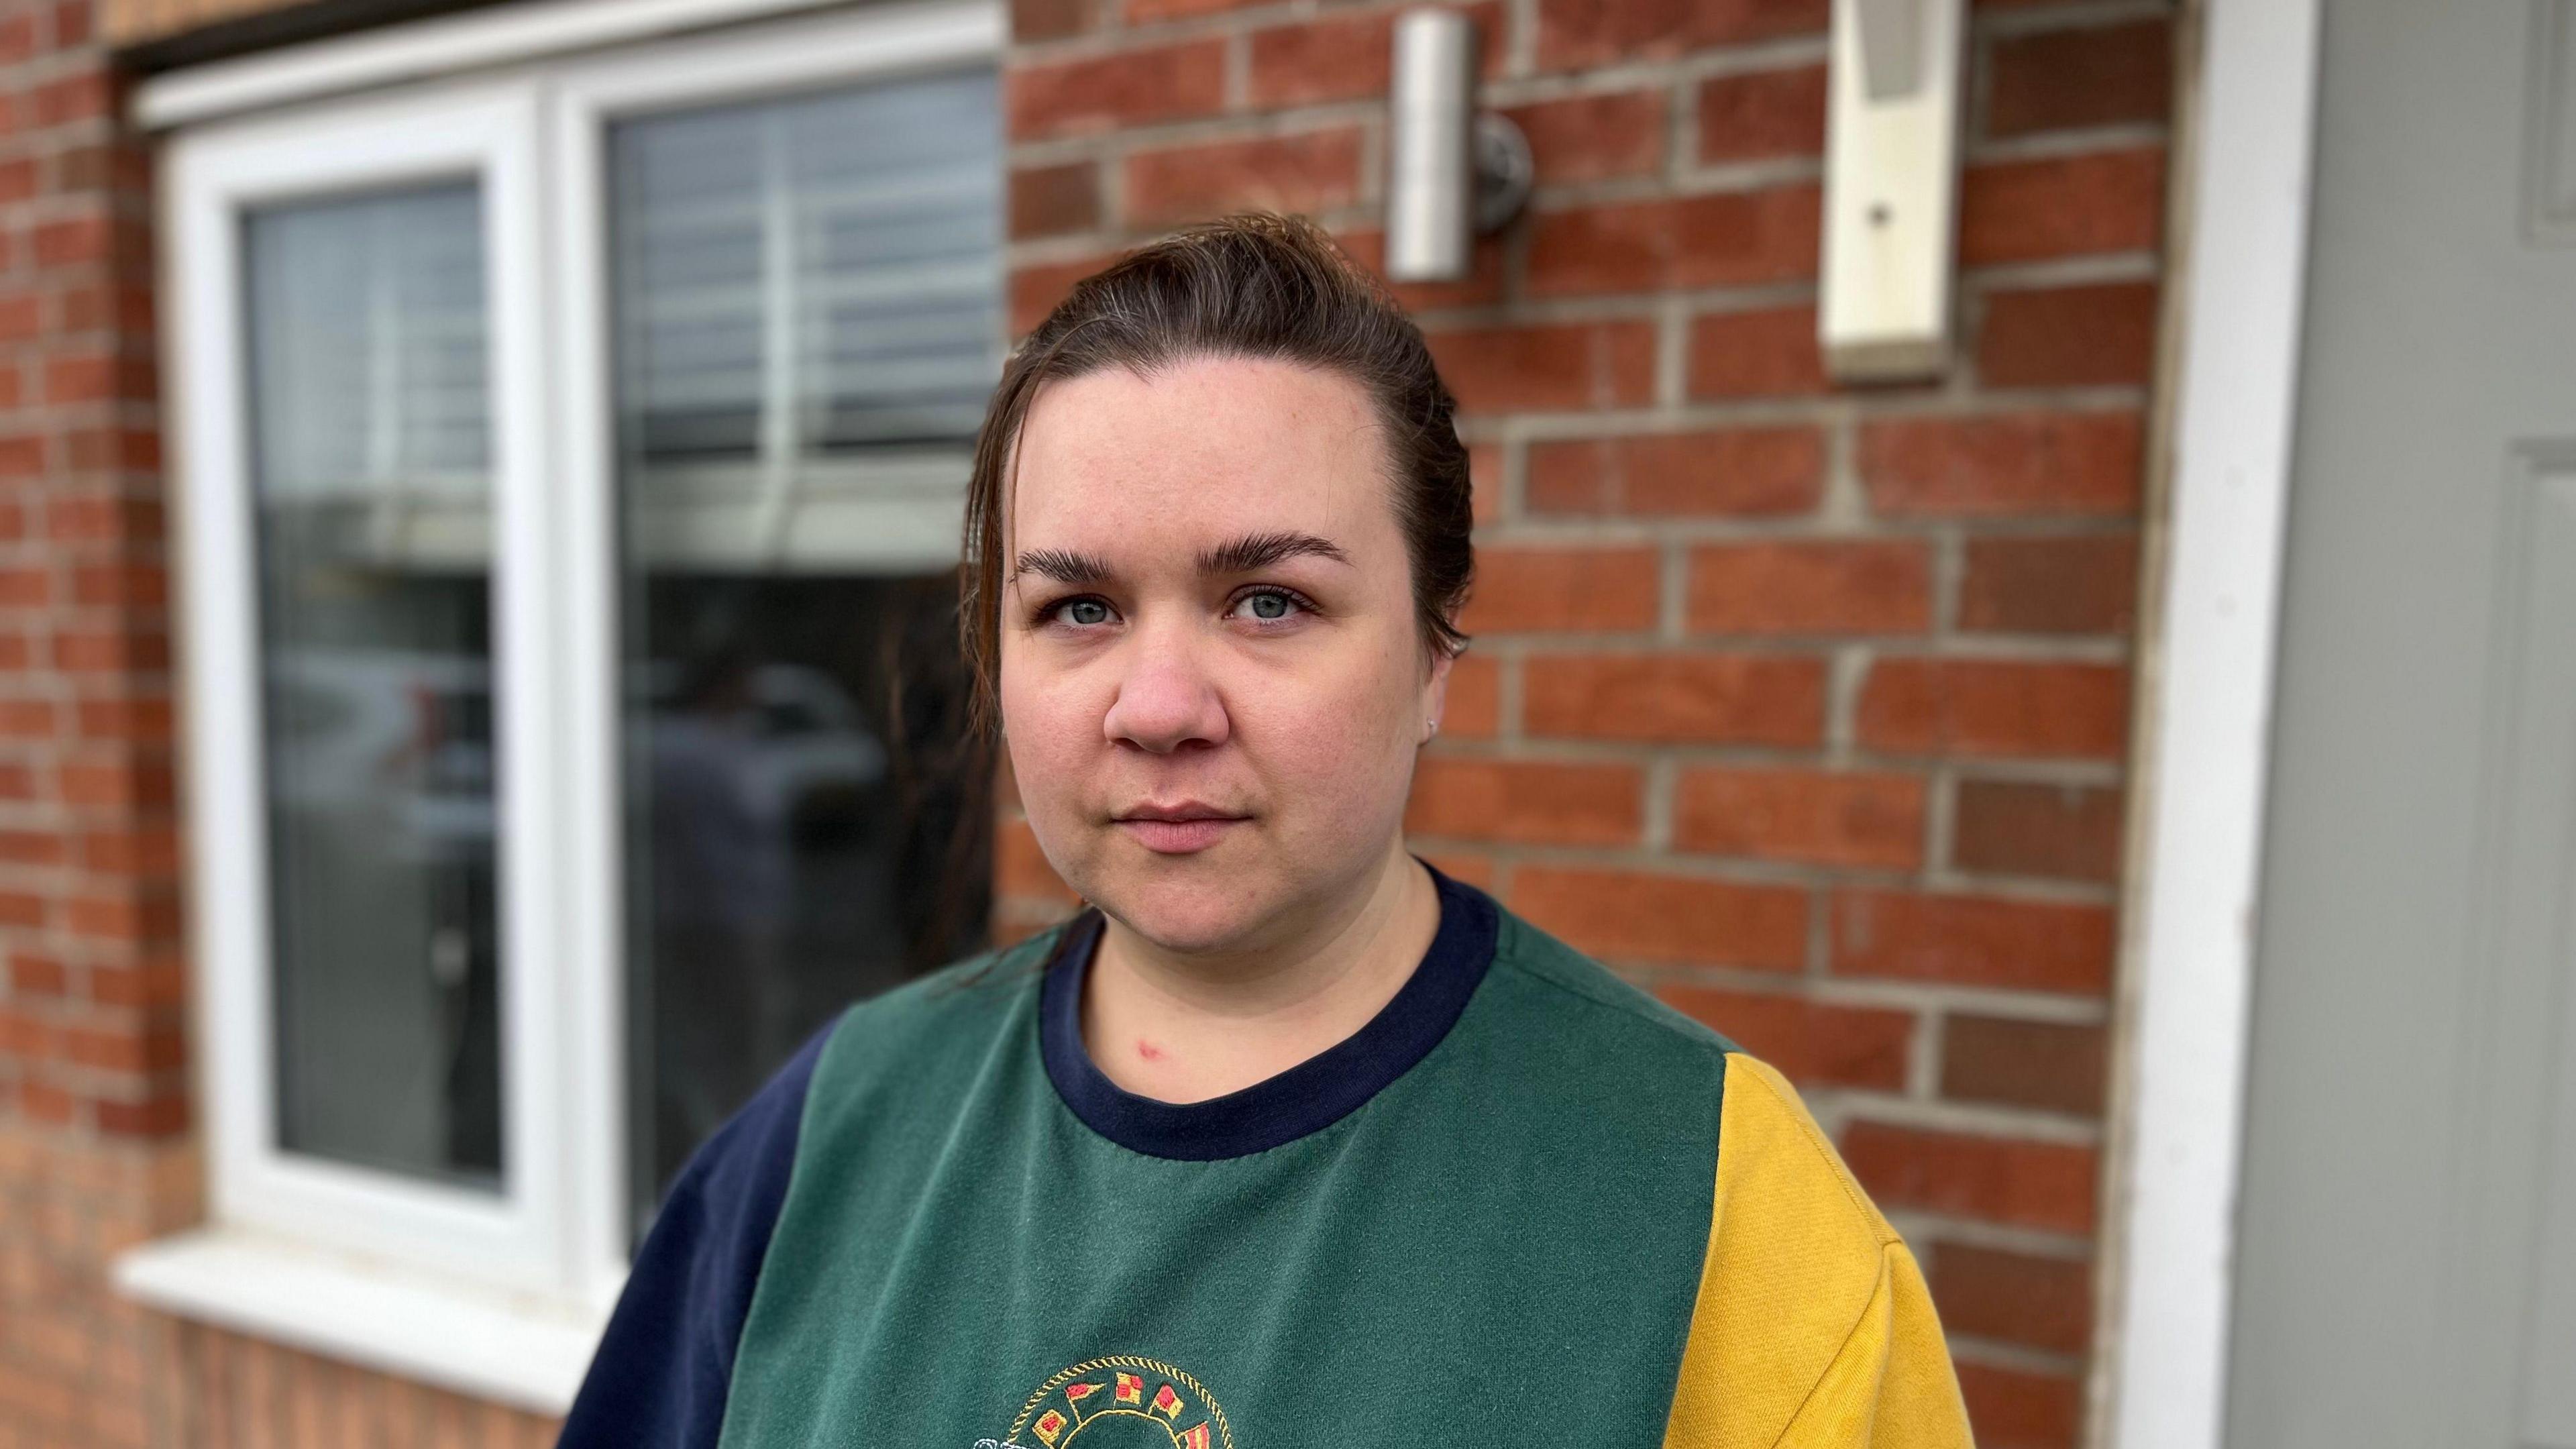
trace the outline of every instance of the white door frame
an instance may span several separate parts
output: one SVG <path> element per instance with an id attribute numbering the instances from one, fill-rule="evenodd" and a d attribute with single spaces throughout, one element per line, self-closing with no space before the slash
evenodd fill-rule
<path id="1" fill-rule="evenodd" d="M 2206 0 L 2196 113 L 2182 119 L 2188 174 L 2175 200 L 2188 237 L 2182 246 L 2167 556 L 2137 666 L 2141 693 L 2115 1100 L 2094 1441 L 2108 1449 L 2220 1449 L 2223 1432 L 2245 1100 L 2245 1062 L 2273 703 L 2284 519 L 2292 463 L 2317 85 L 2319 0 Z"/>

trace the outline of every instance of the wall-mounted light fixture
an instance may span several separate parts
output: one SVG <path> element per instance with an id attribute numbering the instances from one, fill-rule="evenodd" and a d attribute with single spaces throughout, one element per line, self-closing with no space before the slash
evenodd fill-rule
<path id="1" fill-rule="evenodd" d="M 1506 226 L 1527 201 L 1532 173 L 1529 148 L 1518 127 L 1505 116 L 1475 111 L 1477 49 L 1475 25 L 1463 12 L 1426 8 L 1405 12 L 1394 24 L 1384 264 L 1389 279 L 1402 282 L 1461 280 L 1469 274 L 1475 237 Z"/>
<path id="2" fill-rule="evenodd" d="M 1958 122 L 1963 0 L 1833 0 L 1819 338 L 1828 371 L 1852 381 L 1937 375 L 1948 363 L 1951 347 L 1950 303 L 1958 170 Z"/>

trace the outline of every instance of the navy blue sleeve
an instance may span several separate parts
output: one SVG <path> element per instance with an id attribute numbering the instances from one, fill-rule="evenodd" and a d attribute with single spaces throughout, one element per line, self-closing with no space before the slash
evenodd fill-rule
<path id="1" fill-rule="evenodd" d="M 817 1059 L 833 1028 L 820 1030 L 724 1125 L 695 1151 L 675 1181 L 641 1247 L 558 1439 L 558 1449 L 715 1449 L 720 1434 L 737 1346 L 788 1184 L 805 1100 Z"/>

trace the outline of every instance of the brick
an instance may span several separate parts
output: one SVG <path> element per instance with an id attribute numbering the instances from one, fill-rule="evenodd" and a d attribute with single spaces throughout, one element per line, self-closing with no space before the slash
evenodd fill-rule
<path id="1" fill-rule="evenodd" d="M 1822 434 L 1812 427 L 1790 426 L 1533 443 L 1529 451 L 1525 501 L 1534 513 L 1677 517 L 1708 516 L 1790 516 L 1813 512 L 1822 498 L 1825 452 Z"/>
<path id="2" fill-rule="evenodd" d="M 1011 236 L 1021 238 L 1088 231 L 1100 226 L 1099 178 L 1096 166 L 1085 162 L 1016 170 L 1011 173 L 1009 199 Z"/>
<path id="3" fill-rule="evenodd" d="M 70 1125 L 79 1115 L 79 1102 L 77 1098 L 50 1083 L 27 1080 L 19 1085 L 19 1104 L 22 1115 L 30 1121 L 57 1126 Z"/>
<path id="4" fill-rule="evenodd" d="M 1990 163 L 1969 167 L 1962 181 L 1959 262 L 1966 268 L 2081 254 L 2153 250 L 2159 245 L 2163 216 L 2164 154 L 2160 147 Z"/>
<path id="5" fill-rule="evenodd" d="M 70 839 L 83 869 L 127 875 L 148 874 L 173 875 L 179 867 L 178 835 L 169 824 L 122 825 L 81 831 Z"/>
<path id="6" fill-rule="evenodd" d="M 1538 409 L 1565 410 L 1639 406 L 1653 401 L 1655 354 L 1654 324 L 1644 321 L 1607 322 L 1445 329 L 1430 332 L 1427 338 L 1441 375 L 1467 414 L 1483 414 Z"/>
<path id="7" fill-rule="evenodd" d="M 15 609 L 41 608 L 52 600 L 54 589 L 52 568 L 40 564 L 33 566 L 0 566 L 0 608 Z M 5 449 L 6 443 L 0 443 L 0 449 Z"/>
<path id="8" fill-rule="evenodd" d="M 1010 283 L 1011 325 L 1015 336 L 1023 336 L 1035 329 L 1067 295 L 1075 283 L 1110 264 L 1117 256 L 1105 254 L 1063 262 L 1014 269 Z"/>
<path id="9" fill-rule="evenodd" d="M 1686 770 L 1677 784 L 1673 844 L 1681 850 L 1809 864 L 1911 870 L 1922 861 L 1926 790 L 1919 776 L 1780 768 L 1705 767 Z"/>
<path id="10" fill-rule="evenodd" d="M 1818 269 L 1820 191 L 1804 183 L 1749 192 L 1729 192 L 1588 207 L 1540 214 L 1530 224 L 1528 287 L 1536 297 L 1610 294 L 1699 287 L 1760 285 L 1811 279 Z"/>
<path id="11" fill-rule="evenodd" d="M 1531 736 L 1655 743 L 1739 744 L 1794 748 L 1822 743 L 1825 681 L 1823 661 L 1806 657 L 1713 654 L 1609 654 L 1529 657 L 1524 664 L 1524 728 Z"/>
<path id="12" fill-rule="evenodd" d="M 1273 136 L 1141 152 L 1129 156 L 1125 164 L 1125 220 L 1130 227 L 1151 227 L 1203 219 L 1239 209 L 1258 208 L 1297 213 L 1326 211 L 1351 204 L 1360 194 L 1361 131 L 1354 127 L 1284 136 Z"/>
<path id="13" fill-rule="evenodd" d="M 0 926 L 40 929 L 47 925 L 51 912 L 46 895 L 27 891 L 0 889 Z"/>
<path id="14" fill-rule="evenodd" d="M 44 363 L 42 387 L 46 401 L 58 404 L 152 397 L 156 389 L 155 368 L 144 358 L 95 353 L 84 355 L 58 356 Z"/>
<path id="15" fill-rule="evenodd" d="M 2138 590 L 2136 537 L 2125 532 L 2067 537 L 2017 537 L 1971 538 L 1966 545 L 1958 623 L 1963 630 L 2015 633 L 2126 635 L 2134 622 Z"/>
<path id="16" fill-rule="evenodd" d="M 1702 48 L 1822 31 L 1830 17 L 1830 0 L 1539 0 L 1537 59 L 1543 71 L 1594 66 L 1631 58 L 1664 59 Z"/>
<path id="17" fill-rule="evenodd" d="M 2113 914 L 2108 907 L 2085 904 L 1846 887 L 1836 895 L 1832 910 L 1832 971 L 1835 975 L 2088 995 L 2101 994 L 2109 985 L 2114 947 Z"/>
<path id="18" fill-rule="evenodd" d="M 86 606 L 109 606 L 159 609 L 168 602 L 168 578 L 166 569 L 159 564 L 123 562 L 75 565 L 72 572 L 74 602 Z"/>
<path id="19" fill-rule="evenodd" d="M 1145 24 L 1219 14 L 1271 3 L 1276 0 L 1124 0 L 1124 16 L 1130 24 Z"/>
<path id="20" fill-rule="evenodd" d="M 13 954 L 9 962 L 9 979 L 11 991 L 15 996 L 59 996 L 68 989 L 69 973 L 61 960 L 53 956 L 21 951 Z"/>
<path id="21" fill-rule="evenodd" d="M 1688 385 L 1689 395 L 1700 400 L 1821 394 L 1831 385 L 1824 370 L 1816 333 L 1817 323 L 1812 305 L 1792 307 L 1712 313 L 1693 318 L 1689 340 Z"/>
<path id="22" fill-rule="evenodd" d="M 129 965 L 106 965 L 93 967 L 89 973 L 91 996 L 102 1005 L 125 1007 L 176 1007 L 186 1002 L 188 982 L 184 964 L 174 959 L 161 959 Z"/>
<path id="23" fill-rule="evenodd" d="M 1689 551 L 1686 620 L 1690 632 L 1721 634 L 1909 634 L 1927 631 L 1933 614 L 1930 545 L 1895 541 L 1793 541 L 1703 545 Z"/>
<path id="24" fill-rule="evenodd" d="M 1955 800 L 1951 859 L 1963 869 L 1982 872 L 2108 882 L 2116 880 L 2122 848 L 2123 803 L 2116 789 L 2048 783 L 1970 779 L 1959 782 Z"/>
<path id="25" fill-rule="evenodd" d="M 49 740 L 55 736 L 60 727 L 59 711 L 51 701 L 37 699 L 13 699 L 0 702 L 0 736 L 18 740 Z"/>
<path id="26" fill-rule="evenodd" d="M 22 865 L 47 865 L 60 863 L 67 854 L 68 837 L 59 830 L 11 829 L 0 831 L 0 861 Z"/>
<path id="27" fill-rule="evenodd" d="M 1495 867 L 1491 856 L 1480 853 L 1426 850 L 1418 852 L 1443 872 L 1492 892 L 1494 888 Z"/>
<path id="28" fill-rule="evenodd" d="M 1964 1361 L 1955 1367 L 1976 1444 L 1982 1449 L 2075 1449 L 2082 1419 L 2082 1384 L 2073 1374 L 2054 1374 Z"/>
<path id="29" fill-rule="evenodd" d="M 58 769 L 58 784 L 63 802 L 72 806 L 111 809 L 168 809 L 176 805 L 172 772 L 166 764 L 128 759 L 103 764 L 67 763 Z"/>
<path id="30" fill-rule="evenodd" d="M 1915 1019 L 1911 1012 L 1820 1003 L 1799 994 L 1669 986 L 1657 990 L 1663 1001 L 1699 1019 L 1798 1083 L 1896 1091 L 1905 1085 Z"/>
<path id="31" fill-rule="evenodd" d="M 1917 1209 L 2003 1224 L 2071 1233 L 2091 1233 L 2095 1223 L 2097 1153 L 2090 1147 L 1906 1127 L 1862 1119 L 1848 1126 L 1840 1149 L 1854 1173 L 1882 1208 Z"/>
<path id="32" fill-rule="evenodd" d="M 1440 722 L 1440 739 L 1486 739 L 1498 732 L 1500 671 L 1495 660 L 1470 653 L 1453 661 L 1446 687 Z"/>
<path id="33" fill-rule="evenodd" d="M 2038 1255 L 1954 1241 L 1934 1244 L 1926 1266 L 1927 1277 L 1945 1330 L 2061 1353 L 2080 1354 L 2090 1342 L 2093 1313 L 2092 1264 L 2086 1259 Z"/>
<path id="34" fill-rule="evenodd" d="M 130 1024 L 121 1028 L 78 1024 L 63 1032 L 64 1059 L 76 1065 L 115 1072 L 140 1073 L 177 1068 L 185 1063 L 184 1037 L 175 1026 L 167 1024 Z"/>
<path id="35" fill-rule="evenodd" d="M 2138 414 L 2124 411 L 1912 416 L 1881 419 L 1863 425 L 1859 442 L 1859 472 L 1874 512 L 1886 517 L 2127 516 L 2137 512 L 2142 461 L 2142 430 Z"/>
<path id="36" fill-rule="evenodd" d="M 112 72 L 98 70 L 71 74 L 38 86 L 32 91 L 32 119 L 37 126 L 53 127 L 112 115 L 116 104 L 116 77 Z"/>
<path id="37" fill-rule="evenodd" d="M 1012 34 L 1015 41 L 1024 42 L 1061 38 L 1097 28 L 1107 8 L 1103 0 L 1012 0 Z"/>
<path id="38" fill-rule="evenodd" d="M 63 432 L 70 456 L 70 465 L 74 472 L 117 469 L 156 470 L 161 466 L 160 435 L 156 429 L 111 426 L 77 427 Z"/>
<path id="39" fill-rule="evenodd" d="M 1698 99 L 1698 159 L 1705 164 L 1822 154 L 1826 137 L 1827 71 L 1822 65 L 1714 76 L 1701 84 Z"/>
<path id="40" fill-rule="evenodd" d="M 156 1095 L 136 1102 L 107 1099 L 93 1102 L 93 1112 L 100 1131 L 108 1135 L 145 1138 L 163 1138 L 176 1136 L 186 1131 L 189 1120 L 189 1105 L 184 1095 Z"/>
<path id="41" fill-rule="evenodd" d="M 1954 1014 L 1944 1024 L 1940 1093 L 1953 1099 L 2097 1116 L 2103 1111 L 2107 1066 L 2106 1034 L 2101 1026 Z"/>
<path id="42" fill-rule="evenodd" d="M 1660 564 L 1657 550 L 1641 547 L 1578 548 L 1496 547 L 1479 550 L 1474 594 L 1460 616 L 1460 627 L 1472 634 L 1488 633 L 1642 631 L 1654 627 L 1660 602 Z"/>
<path id="43" fill-rule="evenodd" d="M 1000 895 L 1071 904 L 1079 898 L 1062 880 L 1042 852 L 1025 819 L 1002 823 L 996 829 L 994 844 L 994 888 Z"/>
<path id="44" fill-rule="evenodd" d="M 53 666 L 66 673 L 155 673 L 167 670 L 171 659 L 168 635 L 131 628 L 68 628 L 56 631 L 50 641 Z"/>
<path id="45" fill-rule="evenodd" d="M 2129 675 L 2123 666 L 2039 661 L 1889 658 L 1874 663 L 1864 683 L 1856 713 L 1857 735 L 1865 747 L 1890 753 L 1985 757 L 2118 758 L 2126 743 Z"/>
<path id="46" fill-rule="evenodd" d="M 1630 765 L 1464 759 L 1425 755 L 1417 765 L 1404 828 L 1411 833 L 1468 839 L 1559 845 L 1624 845 L 1636 843 L 1642 829 L 1642 773 Z"/>
<path id="47" fill-rule="evenodd" d="M 1998 39 L 1993 46 L 1985 125 L 1989 136 L 2004 137 L 2062 128 L 2161 121 L 2172 103 L 2172 35 L 2167 21 L 2160 17 L 2119 24 L 2037 32 Z"/>
<path id="48" fill-rule="evenodd" d="M 173 707 L 168 699 L 85 698 L 75 703 L 75 737 L 82 740 L 127 743 L 167 743 L 175 738 Z"/>
<path id="49" fill-rule="evenodd" d="M 1006 70 L 1006 99 L 1011 137 L 1021 140 L 1097 133 L 1120 127 L 1180 120 L 1219 113 L 1224 103 L 1224 39 L 1213 38 L 1095 57 L 1021 65 Z"/>
<path id="50" fill-rule="evenodd" d="M 1698 964 L 1784 972 L 1803 969 L 1808 908 L 1807 892 L 1792 886 L 1758 885 L 1629 871 L 1524 866 L 1515 872 L 1510 902 L 1511 908 L 1580 951 L 1610 960 Z"/>
<path id="51" fill-rule="evenodd" d="M 1475 526 L 1482 528 L 1501 516 L 1505 484 L 1503 444 L 1495 443 L 1470 443 L 1468 447 L 1471 495 L 1471 517 Z"/>
<path id="52" fill-rule="evenodd" d="M 105 941 L 135 943 L 176 938 L 182 925 L 178 902 L 167 893 L 124 889 L 100 894 L 74 895 L 66 904 L 63 928 L 74 936 Z"/>
<path id="53" fill-rule="evenodd" d="M 1659 172 L 1663 166 L 1666 139 L 1665 100 L 1661 91 L 1638 90 L 1569 97 L 1505 108 L 1504 114 L 1520 126 L 1530 146 L 1536 183 L 1543 186 L 1576 184 Z"/>
<path id="54" fill-rule="evenodd" d="M 1993 387 L 2144 385 L 2152 376 L 2157 328 L 2157 286 L 2150 282 L 2126 282 L 2037 289 L 2018 289 L 1987 294 L 1976 362 L 1981 382 Z"/>
<path id="55" fill-rule="evenodd" d="M 1253 31 L 1249 39 L 1248 92 L 1253 107 L 1265 109 L 1382 97 L 1389 92 L 1394 11 L 1384 10 L 1356 15 L 1319 17 Z M 1488 79 L 1499 75 L 1506 48 L 1501 37 L 1506 21 L 1501 5 L 1488 3 L 1446 8 L 1466 13 L 1474 24 L 1479 46 L 1479 69 Z"/>
<path id="56" fill-rule="evenodd" d="M 158 542 L 164 534 L 162 504 L 153 500 L 102 495 L 56 494 L 46 501 L 46 536 L 61 543 L 113 543 Z"/>
<path id="57" fill-rule="evenodd" d="M 21 292 L 0 296 L 0 342 L 21 342 L 42 335 L 42 296 L 35 292 Z"/>
<path id="58" fill-rule="evenodd" d="M 116 249 L 117 229 L 113 220 L 104 213 L 66 217 L 37 224 L 32 231 L 31 245 L 37 265 L 48 268 L 95 264 L 112 260 Z"/>

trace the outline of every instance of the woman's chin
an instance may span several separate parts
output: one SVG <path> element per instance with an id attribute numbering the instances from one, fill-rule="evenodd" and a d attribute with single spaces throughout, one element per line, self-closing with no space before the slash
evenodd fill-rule
<path id="1" fill-rule="evenodd" d="M 1246 888 L 1247 876 L 1234 872 L 1146 872 L 1101 888 L 1090 897 L 1124 925 L 1166 951 L 1183 954 L 1226 951 L 1239 945 L 1246 932 L 1263 920 L 1261 905 Z"/>

